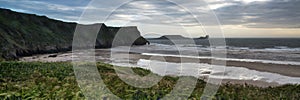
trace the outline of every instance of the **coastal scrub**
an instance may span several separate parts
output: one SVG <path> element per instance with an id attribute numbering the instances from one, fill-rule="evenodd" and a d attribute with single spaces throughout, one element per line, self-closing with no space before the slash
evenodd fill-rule
<path id="1" fill-rule="evenodd" d="M 82 99 L 86 99 L 83 93 L 78 85 L 73 71 L 73 67 L 71 63 L 65 62 L 48 63 L 36 62 L 0 62 L 0 99 L 76 99 L 78 100 Z M 112 65 L 101 63 L 97 63 L 97 67 L 102 78 L 107 87 L 113 93 L 122 99 L 159 99 L 163 97 L 171 91 L 179 78 L 177 77 L 165 76 L 159 83 L 155 85 L 150 88 L 143 89 L 134 87 L 127 84 L 121 80 L 115 72 Z M 300 98 L 300 85 L 286 85 L 275 87 L 267 87 L 265 88 L 248 85 L 224 84 L 219 89 L 216 95 L 212 99 L 220 100 L 227 99 L 285 99 L 296 100 Z M 198 82 L 194 91 L 189 98 L 193 100 L 200 98 L 206 83 L 198 78 Z M 142 76 L 152 73 L 148 70 L 146 70 L 139 68 L 134 68 L 133 71 Z M 107 97 L 101 97 L 104 98 L 109 98 Z"/>

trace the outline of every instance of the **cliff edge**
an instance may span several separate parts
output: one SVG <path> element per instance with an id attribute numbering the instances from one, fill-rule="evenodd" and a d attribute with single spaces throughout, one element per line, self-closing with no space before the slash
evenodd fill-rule
<path id="1" fill-rule="evenodd" d="M 28 14 L 15 12 L 7 9 L 0 9 L 0 59 L 12 60 L 17 59 L 22 56 L 30 56 L 34 54 L 54 53 L 58 52 L 62 52 L 71 50 L 72 46 L 75 27 L 80 24 L 74 23 L 65 22 L 48 18 L 45 16 L 40 16 L 32 14 Z M 148 41 L 140 35 L 140 33 L 136 27 L 109 27 L 102 23 L 98 24 L 88 25 L 81 25 L 79 26 L 89 27 L 97 25 L 100 25 L 100 29 L 96 41 L 95 48 L 109 48 L 113 46 L 128 45 L 144 45 L 148 43 Z M 83 34 L 89 34 L 88 32 Z"/>

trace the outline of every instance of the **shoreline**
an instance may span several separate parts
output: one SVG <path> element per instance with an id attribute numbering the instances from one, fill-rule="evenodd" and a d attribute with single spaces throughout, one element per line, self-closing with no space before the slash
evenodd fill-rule
<path id="1" fill-rule="evenodd" d="M 264 72 L 268 72 L 275 73 L 292 77 L 300 77 L 300 65 L 295 65 L 277 64 L 263 63 L 257 62 L 253 62 L 235 61 L 226 61 L 226 66 L 228 66 L 241 67 Z M 211 64 L 212 59 L 200 59 L 188 58 L 184 58 L 184 63 L 192 63 L 198 60 L 199 60 L 199 63 Z M 167 62 L 181 63 L 180 62 L 181 58 L 177 57 L 165 57 Z M 213 60 L 217 62 L 219 61 L 223 61 L 221 60 Z M 151 57 L 146 57 L 146 59 L 149 58 Z"/>
<path id="2" fill-rule="evenodd" d="M 277 74 L 284 75 L 292 77 L 299 77 L 300 73 L 296 73 L 300 71 L 300 66 L 292 65 L 269 64 L 264 63 L 252 62 L 245 62 L 231 61 L 227 61 L 226 65 L 229 66 L 240 67 L 263 72 L 275 73 Z M 24 57 L 20 59 L 20 61 L 27 62 L 37 62 L 35 61 L 42 62 L 70 62 L 67 60 L 72 60 L 72 54 L 73 53 L 70 52 L 66 53 L 59 53 L 55 54 L 58 57 L 48 57 L 53 54 L 39 55 L 28 57 Z M 281 84 L 274 82 L 268 82 L 260 80 L 256 81 L 252 80 L 245 80 L 227 79 L 223 79 L 222 84 L 230 83 L 235 84 L 239 84 L 241 85 L 248 84 L 261 87 L 276 86 L 280 86 L 285 84 Z M 110 61 L 106 58 L 109 58 L 110 54 L 111 51 L 107 49 L 97 49 L 96 54 L 96 56 L 100 56 L 101 60 L 98 59 L 95 61 L 100 62 L 109 63 Z M 146 56 L 139 53 L 130 53 L 129 58 L 132 60 L 145 59 L 149 59 L 152 57 L 150 56 Z M 200 59 L 184 58 L 186 62 L 186 63 L 191 62 L 196 62 L 194 61 L 201 63 L 211 64 L 211 60 L 209 59 Z M 166 61 L 169 62 L 175 63 L 179 63 L 181 58 L 175 57 L 165 57 Z M 285 70 L 291 70 L 289 71 L 285 72 L 287 71 Z M 67 61 L 62 61 L 62 60 L 66 60 Z M 121 54 L 123 53 L 118 52 Z"/>
<path id="3" fill-rule="evenodd" d="M 264 72 L 276 73 L 282 75 L 293 77 L 300 77 L 300 65 L 284 64 L 277 64 L 258 62 L 252 62 L 240 61 L 220 60 L 195 58 L 179 57 L 163 56 L 166 59 L 160 60 L 162 59 L 156 59 L 154 60 L 163 61 L 177 63 L 197 63 L 212 64 L 212 61 L 215 61 L 217 66 L 219 61 L 220 63 L 221 61 L 221 65 L 223 64 L 227 64 L 224 66 L 229 66 L 247 68 L 253 70 Z M 154 56 L 136 54 L 132 54 L 131 53 L 130 58 L 135 59 L 137 58 L 142 59 L 149 59 L 152 57 L 162 57 L 162 56 L 158 56 L 152 55 Z M 226 62 L 227 63 L 222 63 L 222 62 Z M 181 62 L 182 61 L 184 62 Z"/>

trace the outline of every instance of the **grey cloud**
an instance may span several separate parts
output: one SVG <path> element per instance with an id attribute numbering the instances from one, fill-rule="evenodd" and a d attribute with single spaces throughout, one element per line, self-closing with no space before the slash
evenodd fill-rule
<path id="1" fill-rule="evenodd" d="M 213 2 L 207 2 L 212 5 L 229 3 L 233 5 L 224 6 L 214 10 L 222 25 L 241 25 L 246 27 L 255 28 L 298 28 L 300 25 L 300 16 L 299 18 L 300 12 L 300 0 L 276 0 L 261 2 L 254 2 L 246 3 L 241 1 L 231 0 L 217 0 Z M 132 15 L 137 14 L 145 16 L 151 17 L 155 15 L 166 15 L 174 19 L 163 21 L 163 24 L 181 23 L 185 25 L 195 26 L 199 25 L 197 21 L 187 12 L 182 11 L 182 8 L 178 7 L 171 3 L 158 1 L 154 0 L 155 1 L 140 1 L 130 6 L 126 6 L 121 10 L 116 12 L 115 14 L 123 14 Z M 203 19 L 201 23 L 208 23 L 205 25 L 211 25 L 210 23 L 213 19 L 206 15 L 209 10 L 198 9 L 200 13 L 196 15 L 199 19 Z M 197 4 L 192 2 L 194 0 L 190 0 L 190 2 L 183 2 L 180 5 L 188 6 L 196 9 L 198 8 L 205 7 L 205 3 L 201 4 Z M 154 21 L 139 19 L 135 21 L 142 21 L 145 23 L 156 23 Z M 147 7 L 143 9 L 143 5 L 149 6 Z M 115 19 L 123 19 L 119 17 L 115 17 Z"/>
<path id="2" fill-rule="evenodd" d="M 136 22 L 144 23 L 149 24 L 153 24 L 178 25 L 179 23 L 183 25 L 189 26 L 190 25 L 199 25 L 193 16 L 186 11 L 179 5 L 175 3 L 171 2 L 167 2 L 160 0 L 153 0 L 151 1 L 136 1 L 131 3 L 127 5 L 123 5 L 112 14 L 112 18 L 109 19 L 112 20 L 121 20 L 119 19 L 130 20 Z M 140 17 L 146 17 L 144 18 L 138 18 Z M 197 6 L 193 7 L 196 8 Z M 191 6 L 193 5 L 188 5 Z M 118 16 L 121 15 L 123 16 Z"/>
<path id="3" fill-rule="evenodd" d="M 236 5 L 220 8 L 216 10 L 216 12 L 222 23 L 222 24 L 227 25 L 243 25 L 247 27 L 256 28 L 296 28 L 300 26 L 300 5 L 300 1 L 298 0 L 273 0 L 275 1 L 261 2 L 255 2 L 248 4 L 244 4 L 240 3 Z"/>
<path id="4" fill-rule="evenodd" d="M 264 2 L 254 2 L 246 3 L 241 0 L 204 0 L 204 1 L 198 0 L 172 0 L 176 2 L 166 2 L 163 0 L 136 0 L 128 5 L 124 5 L 115 11 L 113 11 L 114 7 L 120 6 L 128 0 L 115 0 L 114 2 L 108 1 L 96 0 L 88 7 L 85 5 L 90 1 L 86 1 L 86 4 L 81 4 L 85 0 L 80 0 L 74 4 L 69 4 L 73 1 L 60 2 L 59 0 L 50 1 L 24 0 L 16 0 L 0 0 L 0 6 L 37 14 L 46 15 L 52 18 L 61 19 L 71 21 L 77 21 L 80 17 L 83 11 L 86 10 L 89 15 L 84 15 L 85 23 L 94 23 L 102 21 L 97 19 L 106 19 L 106 15 L 111 14 L 109 20 L 116 21 L 126 21 L 130 20 L 134 22 L 138 22 L 150 24 L 166 24 L 171 25 L 180 23 L 187 26 L 199 26 L 199 23 L 195 20 L 194 16 L 201 19 L 201 23 L 205 23 L 205 25 L 214 25 L 214 18 L 211 18 L 209 10 L 205 1 L 211 6 L 217 6 L 214 10 L 222 25 L 241 25 L 252 28 L 300 28 L 300 0 L 272 0 Z M 192 8 L 200 13 L 192 15 L 180 6 Z"/>

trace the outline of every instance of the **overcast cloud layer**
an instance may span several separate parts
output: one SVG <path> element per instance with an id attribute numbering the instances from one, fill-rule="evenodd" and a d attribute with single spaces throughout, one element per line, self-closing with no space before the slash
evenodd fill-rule
<path id="1" fill-rule="evenodd" d="M 246 27 L 265 28 L 300 28 L 300 0 L 205 0 L 217 15 L 222 25 L 241 25 Z M 68 21 L 78 21 L 79 17 L 85 9 L 94 9 L 95 13 L 97 13 L 97 18 L 105 18 L 105 15 L 101 15 L 101 11 L 105 12 L 107 8 L 112 7 L 117 2 L 123 2 L 127 0 L 106 0 L 107 4 L 86 8 L 86 7 L 90 1 L 88 0 L 63 0 L 65 1 L 57 0 L 42 1 L 40 0 L 0 0 L 0 4 L 1 8 L 6 8 L 21 12 L 31 13 L 48 16 L 52 18 Z M 165 23 L 172 23 L 177 22 L 182 23 L 185 25 L 197 25 L 194 19 L 180 8 L 169 2 L 165 2 L 164 0 L 146 0 L 144 1 L 137 1 L 124 6 L 121 9 L 114 13 L 113 19 L 120 21 L 121 20 L 133 20 L 143 21 L 151 23 L 156 23 L 149 21 L 152 17 L 150 16 L 161 15 L 171 16 L 176 19 L 171 22 L 162 22 Z M 183 3 L 193 7 L 198 10 L 203 12 L 203 15 L 199 15 L 199 17 L 205 17 L 205 4 L 193 4 L 193 0 L 189 0 Z M 142 15 L 137 18 L 131 14 L 136 13 Z M 86 23 L 94 23 L 93 18 L 91 18 L 91 21 Z"/>

